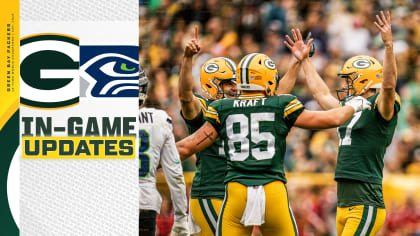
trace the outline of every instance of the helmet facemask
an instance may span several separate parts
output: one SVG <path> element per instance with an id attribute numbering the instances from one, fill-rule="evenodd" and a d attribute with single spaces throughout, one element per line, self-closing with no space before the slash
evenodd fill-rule
<path id="1" fill-rule="evenodd" d="M 361 76 L 356 74 L 358 73 L 353 72 L 351 73 L 345 73 L 347 74 L 339 73 L 338 75 L 340 79 L 345 79 L 346 85 L 348 85 L 344 88 L 336 89 L 337 97 L 340 101 L 343 101 L 355 95 L 355 91 L 356 92 L 353 86 L 353 81 L 354 81 L 360 77 Z M 344 96 L 343 94 L 344 92 Z"/>
<path id="2" fill-rule="evenodd" d="M 223 84 L 229 82 L 233 81 L 236 85 L 236 78 L 226 79 L 212 78 L 214 79 L 209 79 L 209 83 L 211 84 L 206 83 L 203 90 L 213 99 L 216 100 L 220 99 L 225 98 L 227 97 L 223 89 Z M 211 94 L 208 89 L 211 89 L 212 87 L 216 88 L 217 92 L 213 95 Z M 233 95 L 230 96 L 236 96 L 237 94 Z"/>

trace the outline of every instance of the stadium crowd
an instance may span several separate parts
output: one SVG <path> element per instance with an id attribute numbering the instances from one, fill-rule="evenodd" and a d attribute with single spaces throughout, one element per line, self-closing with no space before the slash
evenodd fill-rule
<path id="1" fill-rule="evenodd" d="M 155 94 L 158 101 L 173 119 L 174 133 L 177 140 L 187 136 L 187 129 L 180 115 L 180 105 L 178 97 L 178 82 L 184 46 L 191 37 L 195 26 L 199 27 L 201 51 L 194 59 L 193 74 L 196 84 L 196 93 L 200 94 L 199 73 L 201 65 L 207 60 L 213 57 L 222 56 L 230 58 L 237 63 L 244 55 L 255 52 L 264 53 L 274 60 L 281 75 L 285 73 L 294 59 L 291 53 L 283 44 L 284 36 L 293 27 L 300 28 L 304 36 L 311 32 L 316 49 L 312 62 L 333 93 L 338 86 L 337 74 L 346 59 L 355 55 L 368 55 L 383 61 L 384 50 L 379 33 L 373 24 L 375 15 L 382 9 L 389 9 L 391 13 L 395 55 L 397 59 L 398 77 L 397 91 L 403 101 L 394 138 L 386 153 L 384 175 L 401 173 L 406 174 L 420 175 L 420 1 L 405 0 L 392 1 L 388 0 L 332 0 L 328 1 L 292 0 L 265 1 L 259 0 L 235 0 L 231 1 L 213 0 L 185 0 L 181 1 L 161 0 L 150 0 L 147 4 L 140 4 L 140 63 L 146 70 L 150 78 L 156 81 Z M 285 169 L 290 172 L 302 172 L 333 173 L 337 162 L 338 139 L 336 129 L 320 131 L 308 131 L 294 127 L 287 139 L 287 148 L 285 160 Z M 316 185 L 288 186 L 292 205 L 299 229 L 300 235 L 335 235 L 336 188 L 334 184 Z M 403 205 L 387 204 L 387 220 L 379 235 L 420 235 L 420 201 L 407 195 Z M 321 110 L 305 85 L 303 70 L 292 92 L 309 110 Z M 170 224 L 170 201 L 165 200 L 158 221 L 160 235 L 165 235 L 163 225 Z M 194 161 L 191 157 L 184 165 L 184 171 L 194 171 Z"/>

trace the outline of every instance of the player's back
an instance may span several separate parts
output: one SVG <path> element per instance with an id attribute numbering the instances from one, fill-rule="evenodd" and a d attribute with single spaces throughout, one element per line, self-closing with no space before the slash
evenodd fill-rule
<path id="1" fill-rule="evenodd" d="M 247 96 L 243 95 L 237 98 L 215 101 L 210 105 L 208 113 L 205 118 L 219 129 L 219 134 L 224 143 L 225 153 L 228 159 L 228 170 L 225 182 L 237 181 L 245 185 L 262 185 L 277 180 L 286 181 L 283 168 L 284 155 L 286 146 L 286 137 L 298 116 L 303 110 L 303 105 L 292 95 L 284 95 L 267 97 L 261 96 Z"/>
<path id="2" fill-rule="evenodd" d="M 160 204 L 160 195 L 156 188 L 156 172 L 161 160 L 161 153 L 164 146 L 172 136 L 172 121 L 165 111 L 153 108 L 141 108 L 139 111 L 139 137 L 140 141 L 139 152 L 140 165 L 139 170 L 140 202 L 140 209 L 152 209 L 159 212 Z M 156 204 L 151 204 L 152 201 Z"/>

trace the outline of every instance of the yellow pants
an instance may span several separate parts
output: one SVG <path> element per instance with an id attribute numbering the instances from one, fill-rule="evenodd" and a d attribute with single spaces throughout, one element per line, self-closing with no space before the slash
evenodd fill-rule
<path id="1" fill-rule="evenodd" d="M 214 236 L 216 231 L 217 223 L 218 218 L 223 201 L 216 199 L 191 199 L 190 201 L 191 213 L 194 219 L 201 229 L 201 236 Z"/>
<path id="2" fill-rule="evenodd" d="M 357 206 L 345 207 L 337 207 L 337 214 L 336 218 L 337 232 L 338 236 L 369 235 L 375 235 L 381 228 L 385 221 L 386 211 L 385 209 L 377 208 L 372 206 L 362 205 L 355 205 Z"/>
<path id="3" fill-rule="evenodd" d="M 298 235 L 296 224 L 288 201 L 288 197 L 286 188 L 283 182 L 279 181 L 274 181 L 264 186 L 266 200 L 265 213 L 265 223 L 260 226 L 260 230 L 264 236 L 277 235 L 287 236 L 290 235 Z M 249 226 L 247 227 L 240 223 L 243 214 L 246 206 L 247 198 L 247 188 L 248 187 L 236 182 L 229 182 L 227 186 L 227 190 L 225 194 L 225 198 L 220 215 L 218 224 L 217 235 L 222 236 L 238 236 L 251 235 L 254 226 Z"/>

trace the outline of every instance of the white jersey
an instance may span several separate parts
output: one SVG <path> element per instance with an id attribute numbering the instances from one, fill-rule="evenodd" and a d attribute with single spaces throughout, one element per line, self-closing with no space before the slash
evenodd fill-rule
<path id="1" fill-rule="evenodd" d="M 140 141 L 139 152 L 140 166 L 139 175 L 140 197 L 140 209 L 144 209 L 153 210 L 160 213 L 161 201 L 161 197 L 156 186 L 156 170 L 160 162 L 163 169 L 170 190 L 175 213 L 175 221 L 182 216 L 186 216 L 187 208 L 186 190 L 180 158 L 175 144 L 175 140 L 172 132 L 173 128 L 171 119 L 165 111 L 153 108 L 141 108 L 139 111 L 139 135 Z"/>

